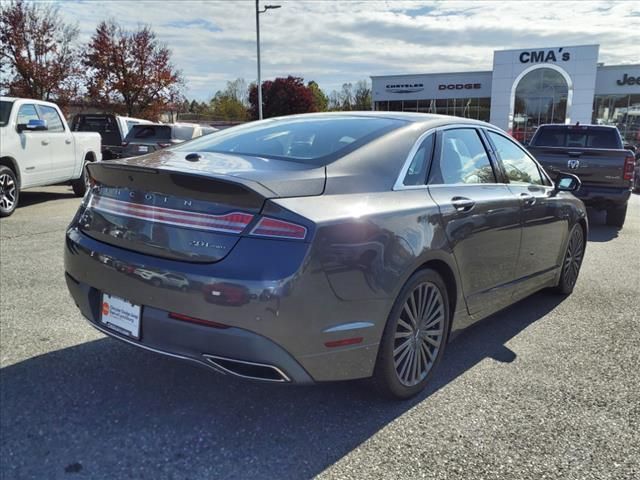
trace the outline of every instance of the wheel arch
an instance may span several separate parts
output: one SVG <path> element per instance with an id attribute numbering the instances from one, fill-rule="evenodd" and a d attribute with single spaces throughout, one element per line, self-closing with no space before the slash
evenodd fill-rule
<path id="1" fill-rule="evenodd" d="M 452 328 L 454 318 L 459 299 L 458 298 L 460 291 L 458 287 L 458 282 L 453 267 L 443 260 L 441 259 L 430 259 L 421 264 L 412 274 L 420 270 L 429 269 L 433 270 L 441 276 L 446 286 L 450 312 L 450 316 L 447 337 L 448 337 Z"/>
<path id="2" fill-rule="evenodd" d="M 16 176 L 18 183 L 18 189 L 21 185 L 21 180 L 20 169 L 19 169 L 16 161 L 12 157 L 6 156 L 2 156 L 4 157 L 0 157 L 0 165 L 6 166 L 12 170 Z"/>

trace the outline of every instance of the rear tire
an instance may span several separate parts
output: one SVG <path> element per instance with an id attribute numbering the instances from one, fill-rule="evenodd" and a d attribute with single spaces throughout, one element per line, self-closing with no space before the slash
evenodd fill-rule
<path id="1" fill-rule="evenodd" d="M 0 165 L 0 217 L 7 217 L 13 214 L 18 204 L 19 196 L 19 190 L 17 178 L 12 169 L 4 165 Z"/>
<path id="2" fill-rule="evenodd" d="M 580 224 L 575 224 L 570 233 L 562 265 L 562 272 L 558 284 L 555 288 L 556 293 L 563 295 L 569 295 L 572 293 L 578 278 L 580 269 L 584 256 L 584 247 L 585 243 L 584 232 Z"/>
<path id="3" fill-rule="evenodd" d="M 416 395 L 425 388 L 444 353 L 449 330 L 450 318 L 450 311 L 446 285 L 438 273 L 430 269 L 424 269 L 413 274 L 406 283 L 397 297 L 386 324 L 380 345 L 373 377 L 373 382 L 378 391 L 385 396 L 397 399 L 406 399 Z"/>
<path id="4" fill-rule="evenodd" d="M 86 166 L 91 162 L 86 158 L 83 164 L 81 176 L 79 178 L 72 181 L 71 184 L 74 194 L 78 197 L 83 197 L 88 189 L 88 178 Z"/>
<path id="5" fill-rule="evenodd" d="M 622 228 L 625 222 L 626 215 L 627 211 L 627 203 L 623 207 L 611 208 L 606 211 L 606 225 L 613 226 L 618 228 Z"/>

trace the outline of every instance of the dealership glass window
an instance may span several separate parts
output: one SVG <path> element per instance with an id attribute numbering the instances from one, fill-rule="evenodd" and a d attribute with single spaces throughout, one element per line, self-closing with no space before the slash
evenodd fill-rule
<path id="1" fill-rule="evenodd" d="M 592 117 L 592 123 L 604 125 L 613 125 L 617 127 L 625 141 L 634 144 L 640 144 L 640 94 L 634 94 L 630 95 L 601 95 L 595 96 Z"/>
<path id="2" fill-rule="evenodd" d="M 490 105 L 490 97 L 484 97 L 482 98 L 460 98 L 438 99 L 407 100 L 399 101 L 379 101 L 375 102 L 375 109 L 381 111 L 403 111 L 429 113 L 454 116 L 489 121 Z"/>
<path id="3" fill-rule="evenodd" d="M 516 88 L 512 130 L 514 138 L 520 141 L 529 141 L 539 125 L 551 123 L 565 123 L 568 91 L 568 85 L 562 74 L 553 69 L 542 67 L 534 70 L 526 74 L 519 82 Z"/>

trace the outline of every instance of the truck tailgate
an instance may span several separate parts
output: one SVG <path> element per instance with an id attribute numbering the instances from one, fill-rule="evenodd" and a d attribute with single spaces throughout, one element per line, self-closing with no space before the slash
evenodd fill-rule
<path id="1" fill-rule="evenodd" d="M 561 171 L 577 175 L 585 186 L 624 188 L 628 187 L 629 182 L 623 178 L 623 172 L 626 154 L 624 150 L 596 149 L 591 148 L 585 149 L 561 147 L 530 147 L 529 151 L 543 166 L 553 179 Z"/>

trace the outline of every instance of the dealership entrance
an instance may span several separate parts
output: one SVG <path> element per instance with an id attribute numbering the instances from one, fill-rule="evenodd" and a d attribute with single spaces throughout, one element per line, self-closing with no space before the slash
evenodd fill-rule
<path id="1" fill-rule="evenodd" d="M 515 138 L 521 141 L 530 140 L 539 125 L 551 123 L 565 123 L 567 119 L 567 103 L 569 91 L 568 75 L 564 74 L 557 68 L 551 68 L 544 66 L 538 66 L 524 72 L 519 80 L 514 84 L 513 101 L 514 106 L 513 113 L 512 133 Z"/>

